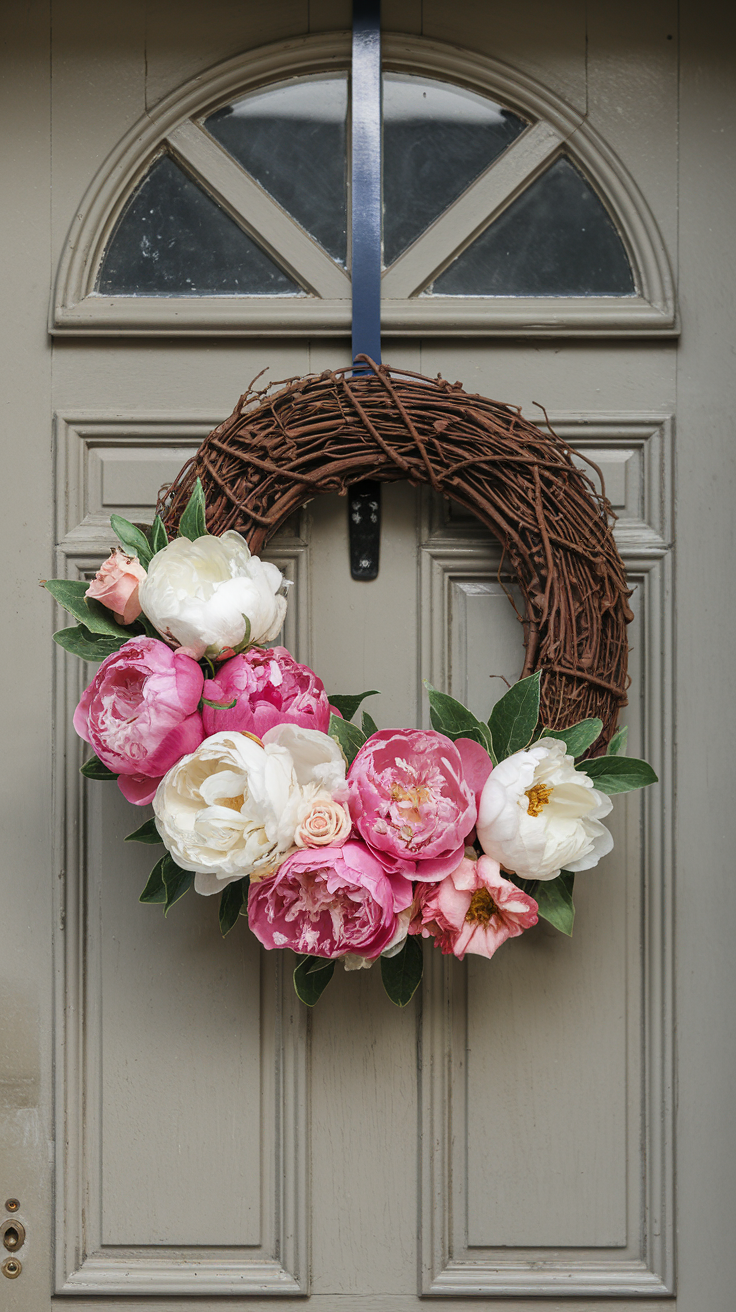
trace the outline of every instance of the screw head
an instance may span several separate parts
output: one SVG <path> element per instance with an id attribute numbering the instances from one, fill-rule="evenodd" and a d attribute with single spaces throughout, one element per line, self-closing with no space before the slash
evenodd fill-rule
<path id="1" fill-rule="evenodd" d="M 8 1258 L 0 1268 L 6 1277 L 12 1279 L 16 1278 L 21 1274 L 22 1268 L 21 1262 L 17 1259 L 13 1258 Z"/>
<path id="2" fill-rule="evenodd" d="M 8 1198 L 5 1202 L 5 1209 L 9 1212 L 14 1212 L 18 1211 L 20 1207 L 20 1201 L 16 1198 Z"/>

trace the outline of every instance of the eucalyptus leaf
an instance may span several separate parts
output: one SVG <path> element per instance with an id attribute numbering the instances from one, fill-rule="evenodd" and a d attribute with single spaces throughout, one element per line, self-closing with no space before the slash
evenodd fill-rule
<path id="1" fill-rule="evenodd" d="M 219 923 L 223 938 L 232 929 L 241 913 L 247 898 L 249 883 L 249 876 L 235 881 L 227 885 L 221 894 L 219 910 Z"/>
<path id="2" fill-rule="evenodd" d="M 139 898 L 140 903 L 153 904 L 165 904 L 167 899 L 167 893 L 163 878 L 163 872 L 164 862 L 168 854 L 164 854 L 155 865 L 151 873 L 144 889 Z"/>
<path id="3" fill-rule="evenodd" d="M 85 600 L 85 595 L 89 586 L 89 582 L 81 580 L 51 579 L 44 581 L 44 586 L 61 606 L 84 624 L 90 632 L 120 638 L 126 642 L 132 635 L 131 630 L 118 624 L 114 619 L 112 612 L 94 599 Z"/>
<path id="4" fill-rule="evenodd" d="M 194 874 L 179 867 L 168 851 L 162 859 L 162 877 L 166 892 L 164 914 L 167 915 L 172 906 L 188 891 L 194 880 Z"/>
<path id="5" fill-rule="evenodd" d="M 612 737 L 607 749 L 607 754 L 613 756 L 625 756 L 628 737 L 628 726 L 623 726 Z"/>
<path id="6" fill-rule="evenodd" d="M 603 728 L 603 723 L 598 717 L 592 717 L 561 730 L 543 729 L 541 737 L 551 737 L 565 742 L 568 754 L 576 758 L 584 754 L 600 735 Z"/>
<path id="7" fill-rule="evenodd" d="M 539 715 L 541 673 L 538 671 L 514 684 L 494 706 L 489 721 L 495 753 L 499 762 L 528 745 L 534 733 Z"/>
<path id="8" fill-rule="evenodd" d="M 193 541 L 207 534 L 205 507 L 205 498 L 201 480 L 197 478 L 194 489 L 179 522 L 179 535 Z"/>
<path id="9" fill-rule="evenodd" d="M 366 740 L 366 735 L 355 725 L 331 713 L 328 731 L 329 735 L 338 743 L 346 760 L 347 766 L 350 767 L 356 755 Z"/>
<path id="10" fill-rule="evenodd" d="M 93 634 L 85 625 L 81 623 L 75 626 L 57 631 L 52 635 L 55 642 L 70 653 L 88 662 L 99 662 L 118 651 L 127 639 L 108 637 Z"/>
<path id="11" fill-rule="evenodd" d="M 379 731 L 375 722 L 367 711 L 362 711 L 362 730 L 366 737 L 366 739 Z"/>
<path id="12" fill-rule="evenodd" d="M 538 904 L 539 916 L 545 919 L 561 932 L 569 936 L 572 936 L 575 911 L 572 896 L 575 876 L 573 872 L 563 871 L 555 880 L 541 880 L 537 882 L 536 890 L 533 895 Z"/>
<path id="13" fill-rule="evenodd" d="M 124 841 L 129 842 L 137 842 L 147 844 L 160 844 L 162 840 L 156 827 L 155 819 L 152 817 L 147 820 L 137 829 L 129 835 L 125 837 Z"/>
<path id="14" fill-rule="evenodd" d="M 602 792 L 611 795 L 639 789 L 657 782 L 658 778 L 651 766 L 643 760 L 615 755 L 608 755 L 593 758 L 580 762 L 576 768 L 586 773 L 593 781 L 596 788 Z"/>
<path id="15" fill-rule="evenodd" d="M 430 707 L 430 717 L 433 728 L 454 741 L 458 738 L 469 738 L 481 744 L 489 754 L 495 765 L 496 761 L 493 751 L 493 742 L 491 732 L 487 726 L 477 719 L 474 714 L 461 703 L 447 694 L 441 692 L 425 681 Z"/>
<path id="16" fill-rule="evenodd" d="M 113 772 L 94 754 L 80 768 L 80 773 L 86 778 L 99 781 L 117 781 L 118 775 Z"/>
<path id="17" fill-rule="evenodd" d="M 334 973 L 336 961 L 307 955 L 301 957 L 294 971 L 293 978 L 295 991 L 300 1000 L 308 1006 L 314 1006 L 329 983 Z"/>
<path id="18" fill-rule="evenodd" d="M 380 960 L 382 983 L 389 998 L 396 1006 L 403 1007 L 409 1003 L 421 981 L 423 970 L 423 952 L 419 936 L 408 935 L 400 952 L 390 957 L 382 956 Z"/>
<path id="19" fill-rule="evenodd" d="M 168 535 L 162 519 L 160 515 L 156 515 L 151 530 L 151 548 L 154 555 L 164 548 L 168 545 Z"/>
<path id="20" fill-rule="evenodd" d="M 350 721 L 353 717 L 361 704 L 368 697 L 380 694 L 375 690 L 371 690 L 355 695 L 344 695 L 338 694 L 328 696 L 328 703 L 337 709 L 346 721 Z"/>
<path id="21" fill-rule="evenodd" d="M 111 527 L 129 555 L 137 556 L 142 566 L 146 569 L 153 555 L 151 547 L 145 535 L 138 527 L 119 515 L 112 513 L 110 519 Z"/>

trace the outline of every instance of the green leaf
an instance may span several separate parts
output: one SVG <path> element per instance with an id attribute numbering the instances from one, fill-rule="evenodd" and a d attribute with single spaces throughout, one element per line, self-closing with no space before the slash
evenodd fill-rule
<path id="1" fill-rule="evenodd" d="M 447 694 L 440 692 L 425 680 L 430 706 L 430 717 L 433 728 L 454 741 L 460 737 L 469 738 L 480 743 L 489 754 L 495 765 L 496 761 L 493 751 L 493 742 L 490 729 L 480 721 L 461 703 Z"/>
<path id="2" fill-rule="evenodd" d="M 356 695 L 332 695 L 328 696 L 328 702 L 338 710 L 346 721 L 350 721 L 355 714 L 362 702 L 367 698 L 374 695 L 379 695 L 376 689 Z"/>
<path id="3" fill-rule="evenodd" d="M 165 860 L 168 853 L 161 857 L 152 870 L 146 885 L 139 898 L 140 903 L 153 904 L 165 904 L 167 897 L 167 893 L 163 878 L 163 869 Z"/>
<path id="4" fill-rule="evenodd" d="M 113 513 L 110 518 L 111 527 L 129 555 L 137 556 L 142 566 L 146 569 L 153 555 L 151 547 L 144 533 L 132 523 L 120 516 Z"/>
<path id="5" fill-rule="evenodd" d="M 156 515 L 151 530 L 151 545 L 152 553 L 156 554 L 161 550 L 168 545 L 168 535 L 162 519 L 160 515 Z"/>
<path id="6" fill-rule="evenodd" d="M 538 671 L 513 685 L 495 705 L 488 721 L 498 762 L 526 747 L 532 738 L 539 717 L 540 683 L 541 673 Z"/>
<path id="7" fill-rule="evenodd" d="M 129 835 L 125 837 L 124 842 L 133 841 L 148 844 L 160 844 L 162 840 L 156 827 L 155 819 L 152 817 L 147 820 L 137 829 Z"/>
<path id="8" fill-rule="evenodd" d="M 566 744 L 568 754 L 576 758 L 584 754 L 600 735 L 603 727 L 602 721 L 598 717 L 593 717 L 561 730 L 543 729 L 541 738 L 550 737 L 562 740 Z"/>
<path id="9" fill-rule="evenodd" d="M 94 754 L 80 768 L 80 773 L 85 777 L 93 780 L 102 781 L 112 781 L 117 780 L 118 775 L 114 773 Z"/>
<path id="10" fill-rule="evenodd" d="M 651 766 L 643 760 L 613 755 L 607 755 L 582 761 L 576 768 L 587 773 L 593 781 L 596 788 L 605 793 L 611 795 L 639 789 L 657 782 L 658 778 Z"/>
<path id="11" fill-rule="evenodd" d="M 295 991 L 300 1000 L 308 1006 L 314 1006 L 332 978 L 335 967 L 335 961 L 330 959 L 312 957 L 308 955 L 301 957 L 294 971 L 293 978 Z"/>
<path id="12" fill-rule="evenodd" d="M 554 880 L 540 880 L 533 895 L 538 904 L 539 916 L 545 919 L 561 932 L 569 936 L 572 935 L 575 912 L 572 897 L 575 876 L 573 872 L 564 871 Z"/>
<path id="13" fill-rule="evenodd" d="M 235 881 L 227 885 L 221 894 L 219 910 L 219 922 L 222 935 L 224 938 L 235 924 L 247 899 L 249 883 L 249 876 Z"/>
<path id="14" fill-rule="evenodd" d="M 331 714 L 328 731 L 329 735 L 339 744 L 349 768 L 366 739 L 366 735 L 355 725 L 346 720 Z"/>
<path id="15" fill-rule="evenodd" d="M 207 534 L 205 506 L 205 498 L 201 480 L 197 478 L 194 489 L 179 522 L 179 535 L 193 541 Z"/>
<path id="16" fill-rule="evenodd" d="M 179 867 L 168 851 L 162 859 L 162 877 L 166 892 L 164 914 L 167 915 L 172 906 L 188 891 L 194 880 L 194 874 Z"/>
<path id="17" fill-rule="evenodd" d="M 408 935 L 400 952 L 394 956 L 388 957 L 382 956 L 380 960 L 383 986 L 390 1000 L 399 1007 L 405 1007 L 413 996 L 421 980 L 423 971 L 423 952 L 419 936 Z"/>
<path id="18" fill-rule="evenodd" d="M 99 662 L 118 651 L 127 639 L 106 637 L 92 633 L 85 625 L 81 623 L 75 626 L 57 631 L 53 636 L 54 641 L 63 648 L 78 657 L 89 662 Z"/>
<path id="19" fill-rule="evenodd" d="M 378 732 L 377 725 L 368 712 L 364 710 L 362 713 L 362 730 L 366 737 L 366 738 Z"/>
<path id="20" fill-rule="evenodd" d="M 607 749 L 607 754 L 614 756 L 624 756 L 626 753 L 628 734 L 628 726 L 624 726 L 617 731 L 612 737 Z"/>
<path id="21" fill-rule="evenodd" d="M 237 705 L 237 698 L 233 698 L 229 703 L 219 703 L 203 697 L 201 700 L 201 705 L 206 705 L 212 709 L 219 710 L 227 710 L 231 709 Z"/>
<path id="22" fill-rule="evenodd" d="M 89 586 L 89 582 L 82 580 L 53 579 L 44 581 L 44 585 L 62 607 L 68 611 L 84 624 L 90 632 L 119 638 L 123 641 L 127 641 L 133 635 L 130 628 L 121 626 L 114 620 L 113 613 L 96 600 L 85 600 L 85 595 Z"/>

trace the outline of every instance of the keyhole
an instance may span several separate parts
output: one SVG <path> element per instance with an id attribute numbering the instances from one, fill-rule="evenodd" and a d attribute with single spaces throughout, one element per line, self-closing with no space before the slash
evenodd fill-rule
<path id="1" fill-rule="evenodd" d="M 14 1252 L 22 1246 L 25 1240 L 25 1230 L 22 1224 L 18 1221 L 6 1221 L 0 1230 L 3 1244 L 8 1251 Z"/>

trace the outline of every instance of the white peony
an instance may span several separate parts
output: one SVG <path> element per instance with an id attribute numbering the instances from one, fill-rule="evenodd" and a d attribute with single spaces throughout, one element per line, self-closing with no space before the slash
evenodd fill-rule
<path id="1" fill-rule="evenodd" d="M 210 736 L 192 753 L 185 756 L 168 772 L 158 787 L 153 803 L 158 834 L 179 866 L 195 873 L 195 891 L 206 895 L 220 892 L 227 884 L 245 876 L 260 880 L 274 871 L 294 847 L 294 834 L 318 795 L 339 795 L 345 791 L 345 761 L 336 743 L 324 733 L 283 723 L 266 732 L 263 742 L 248 734 L 229 730 Z"/>
<path id="2" fill-rule="evenodd" d="M 612 810 L 612 802 L 608 796 L 596 790 L 590 777 L 574 768 L 574 758 L 566 754 L 564 741 L 552 738 L 543 738 L 528 749 L 516 752 L 495 767 L 485 783 L 481 796 L 477 824 L 477 835 L 484 852 L 521 878 L 548 880 L 556 878 L 562 870 L 581 871 L 594 867 L 613 847 L 612 835 L 600 820 Z"/>
<path id="3" fill-rule="evenodd" d="M 153 557 L 139 592 L 139 602 L 144 613 L 162 636 L 198 660 L 203 656 L 217 657 L 225 651 L 234 651 L 246 638 L 246 619 L 250 624 L 249 642 L 269 642 L 276 638 L 283 623 L 287 604 L 284 596 L 278 594 L 285 581 L 277 567 L 252 555 L 243 537 L 238 532 L 228 531 L 220 537 L 205 535 L 192 542 L 184 537 L 176 538 Z"/>

